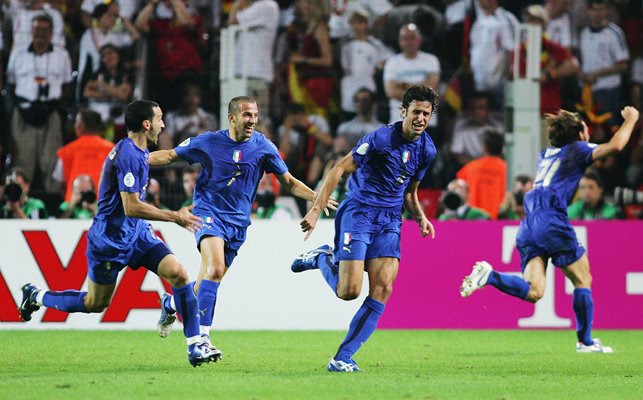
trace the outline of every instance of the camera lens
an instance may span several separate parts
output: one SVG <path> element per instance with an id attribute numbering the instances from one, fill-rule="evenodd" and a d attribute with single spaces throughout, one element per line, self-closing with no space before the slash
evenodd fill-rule
<path id="1" fill-rule="evenodd" d="M 462 204 L 462 200 L 460 196 L 456 193 L 452 192 L 447 192 L 444 197 L 443 199 L 443 203 L 446 208 L 450 210 L 457 210 Z"/>
<path id="2" fill-rule="evenodd" d="M 13 182 L 8 184 L 7 184 L 5 188 L 5 195 L 8 201 L 11 202 L 15 202 L 19 200 L 21 198 L 22 194 L 22 188 L 17 184 Z"/>

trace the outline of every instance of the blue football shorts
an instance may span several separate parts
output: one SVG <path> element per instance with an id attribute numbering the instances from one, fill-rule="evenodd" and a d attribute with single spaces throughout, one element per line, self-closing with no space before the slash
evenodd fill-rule
<path id="1" fill-rule="evenodd" d="M 100 284 L 112 284 L 116 282 L 119 272 L 127 266 L 133 269 L 137 269 L 141 267 L 148 269 L 158 275 L 158 266 L 163 258 L 172 252 L 164 242 L 156 236 L 152 226 L 148 224 L 148 229 L 142 229 L 133 241 L 128 254 L 124 257 L 118 257 L 119 261 L 105 261 L 109 257 L 88 245 L 86 250 L 89 278 L 94 282 Z M 128 261 L 122 262 L 125 258 Z"/>
<path id="2" fill-rule="evenodd" d="M 536 257 L 551 258 L 553 263 L 557 267 L 566 267 L 580 259 L 585 252 L 584 248 L 578 241 L 572 226 L 566 214 L 553 210 L 543 210 L 530 213 L 521 223 L 517 235 L 516 244 L 521 256 L 521 268 L 523 272 L 529 260 Z"/>
<path id="3" fill-rule="evenodd" d="M 365 260 L 386 257 L 400 258 L 401 213 L 399 209 L 372 207 L 355 202 L 347 199 L 340 205 L 335 218 L 334 256 L 336 261 L 347 260 Z"/>
<path id="4" fill-rule="evenodd" d="M 227 224 L 220 220 L 211 216 L 200 216 L 203 220 L 202 228 L 195 232 L 196 243 L 199 250 L 201 241 L 206 237 L 218 237 L 223 239 L 225 243 L 224 252 L 226 267 L 230 267 L 237 255 L 240 248 L 246 240 L 246 235 L 247 227 L 243 227 Z"/>

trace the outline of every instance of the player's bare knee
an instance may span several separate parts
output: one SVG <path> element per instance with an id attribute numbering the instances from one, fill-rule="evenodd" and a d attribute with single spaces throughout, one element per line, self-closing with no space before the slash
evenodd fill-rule
<path id="1" fill-rule="evenodd" d="M 532 288 L 528 293 L 526 300 L 529 302 L 533 303 L 537 303 L 544 295 L 544 291 L 535 289 Z"/>
<path id="2" fill-rule="evenodd" d="M 338 286 L 336 293 L 337 297 L 343 300 L 352 300 L 360 296 L 360 288 L 356 286 L 344 286 L 342 287 Z"/>
<path id="3" fill-rule="evenodd" d="M 94 299 L 90 299 L 90 301 L 89 302 L 85 302 L 84 307 L 85 305 L 85 310 L 89 313 L 100 313 L 104 311 L 109 305 L 111 301 L 103 301 Z"/>
<path id="4" fill-rule="evenodd" d="M 167 270 L 166 270 L 163 277 L 169 282 L 171 286 L 176 287 L 183 287 L 189 283 L 189 279 L 185 270 L 180 264 L 177 264 Z"/>
<path id="5" fill-rule="evenodd" d="M 219 282 L 217 281 L 221 281 L 224 275 L 225 271 L 225 267 L 223 266 L 218 266 L 213 264 L 211 265 L 207 265 L 205 269 L 204 275 L 204 279 Z"/>
<path id="6" fill-rule="evenodd" d="M 370 294 L 369 294 L 372 298 L 376 299 L 380 299 L 380 301 L 384 301 L 385 302 L 389 299 L 392 294 L 393 288 L 392 284 L 388 285 L 381 285 L 374 287 Z"/>

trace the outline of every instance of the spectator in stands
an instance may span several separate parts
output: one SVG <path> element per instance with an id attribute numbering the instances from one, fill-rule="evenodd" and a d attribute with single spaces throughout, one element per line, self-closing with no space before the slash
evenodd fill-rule
<path id="1" fill-rule="evenodd" d="M 481 13 L 477 17 L 471 28 L 469 37 L 470 45 L 470 63 L 476 91 L 489 92 L 492 110 L 502 111 L 504 106 L 504 83 L 507 77 L 507 67 L 508 53 L 513 52 L 517 25 L 518 21 L 514 15 L 498 5 L 498 0 L 479 0 Z"/>
<path id="2" fill-rule="evenodd" d="M 341 81 L 341 109 L 346 116 L 356 113 L 354 97 L 358 89 L 366 88 L 373 92 L 376 91 L 375 73 L 383 67 L 385 61 L 394 53 L 378 39 L 370 35 L 368 29 L 369 17 L 367 12 L 358 10 L 353 12 L 349 20 L 353 37 L 341 43 L 340 58 L 343 74 Z"/>
<path id="3" fill-rule="evenodd" d="M 61 13 L 47 2 L 43 0 L 32 0 L 26 1 L 12 0 L 8 2 L 7 13 L 8 18 L 5 20 L 13 23 L 11 28 L 13 48 L 15 50 L 28 47 L 32 41 L 32 37 L 33 21 L 36 16 L 47 15 L 51 19 L 52 27 L 52 33 L 51 44 L 60 48 L 65 48 L 64 22 Z"/>
<path id="4" fill-rule="evenodd" d="M 579 70 L 578 63 L 569 50 L 549 39 L 544 31 L 548 18 L 546 9 L 542 6 L 538 5 L 531 5 L 524 10 L 523 17 L 525 23 L 530 24 L 540 25 L 543 30 L 543 34 L 541 44 L 541 59 L 540 100 L 540 106 L 541 114 L 550 113 L 556 113 L 562 106 L 560 79 L 570 77 L 576 75 Z M 525 55 L 520 57 L 521 63 L 521 73 L 525 71 L 526 67 Z M 521 52 L 525 52 L 526 44 L 521 45 Z"/>
<path id="5" fill-rule="evenodd" d="M 140 38 L 140 34 L 129 20 L 120 16 L 120 10 L 117 2 L 112 2 L 108 4 L 104 3 L 97 6 L 91 15 L 96 22 L 94 26 L 86 29 L 80 41 L 80 51 L 78 63 L 79 82 L 77 90 L 77 100 L 81 101 L 84 86 L 89 79 L 97 72 L 103 59 L 102 48 L 109 43 L 119 49 L 122 49 L 131 45 Z M 115 27 L 117 19 L 122 21 L 122 26 L 117 29 Z"/>
<path id="6" fill-rule="evenodd" d="M 551 41 L 555 42 L 566 49 L 571 50 L 574 39 L 573 35 L 574 31 L 572 24 L 570 12 L 571 0 L 545 0 L 545 6 L 548 18 L 545 31 L 548 37 Z"/>
<path id="7" fill-rule="evenodd" d="M 570 220 L 587 220 L 610 219 L 622 219 L 623 217 L 621 212 L 617 207 L 606 200 L 603 194 L 603 181 L 599 174 L 591 170 L 587 170 L 580 180 L 578 189 L 579 199 L 570 204 L 567 209 L 568 216 Z"/>
<path id="8" fill-rule="evenodd" d="M 59 218 L 64 219 L 68 218 L 75 219 L 82 219 L 86 220 L 93 219 L 97 212 L 97 207 L 98 199 L 92 179 L 89 175 L 79 175 L 73 180 L 72 187 L 72 192 L 71 199 L 60 204 L 60 210 L 61 214 Z"/>
<path id="9" fill-rule="evenodd" d="M 490 102 L 487 95 L 480 93 L 474 93 L 471 99 L 469 110 L 458 114 L 455 121 L 450 149 L 451 155 L 457 163 L 457 169 L 474 159 L 481 157 L 483 154 L 483 137 L 485 132 L 490 130 L 495 132 L 504 133 L 504 127 L 501 121 L 490 111 Z"/>
<path id="10" fill-rule="evenodd" d="M 230 24 L 236 25 L 245 30 L 245 34 L 237 36 L 235 66 L 237 75 L 241 76 L 244 71 L 248 77 L 247 86 L 248 94 L 256 99 L 259 107 L 261 118 L 267 121 L 270 114 L 270 90 L 274 77 L 274 60 L 273 53 L 279 21 L 279 6 L 275 0 L 235 0 L 228 20 Z M 245 67 L 243 63 L 244 53 L 248 62 Z"/>
<path id="11" fill-rule="evenodd" d="M 447 189 L 443 194 L 440 200 L 441 204 L 444 209 L 441 215 L 439 215 L 439 220 L 443 221 L 450 220 L 490 220 L 489 214 L 484 210 L 471 206 L 468 201 L 469 195 L 469 189 L 467 183 L 461 179 L 455 179 L 448 184 Z"/>
<path id="12" fill-rule="evenodd" d="M 308 115 L 301 104 L 292 104 L 287 107 L 285 118 L 282 125 L 279 129 L 279 150 L 289 169 L 294 176 L 305 181 L 309 187 L 314 187 L 320 178 L 324 164 L 329 160 L 332 143 L 332 138 L 327 120 L 321 115 Z"/>
<path id="13" fill-rule="evenodd" d="M 183 170 L 182 177 L 182 184 L 184 192 L 186 198 L 181 205 L 180 208 L 192 206 L 193 202 L 193 197 L 197 179 L 200 171 L 197 167 L 191 166 Z"/>
<path id="14" fill-rule="evenodd" d="M 153 67 L 150 71 L 151 84 L 155 91 L 152 96 L 157 98 L 163 108 L 172 109 L 177 108 L 176 93 L 176 88 L 186 81 L 194 81 L 200 84 L 202 79 L 203 65 L 199 49 L 199 37 L 198 28 L 201 23 L 201 17 L 194 12 L 194 8 L 183 0 L 170 0 L 166 1 L 150 0 L 138 14 L 135 25 L 140 31 L 149 35 L 152 52 L 155 56 L 152 63 Z"/>
<path id="15" fill-rule="evenodd" d="M 620 117 L 621 103 L 620 95 L 622 82 L 621 75 L 628 69 L 629 53 L 623 32 L 616 24 L 609 21 L 606 16 L 606 0 L 587 0 L 589 20 L 590 25 L 583 29 L 580 35 L 580 55 L 582 64 L 580 78 L 581 84 L 591 87 L 594 103 L 602 112 L 612 112 L 611 125 L 617 125 Z"/>
<path id="16" fill-rule="evenodd" d="M 374 113 L 375 93 L 366 87 L 362 87 L 356 91 L 352 97 L 353 107 L 356 112 L 355 117 L 349 121 L 344 122 L 339 125 L 337 129 L 337 136 L 334 141 L 343 140 L 342 146 L 334 145 L 334 147 L 339 148 L 346 154 L 351 150 L 364 135 L 378 128 L 384 124 L 376 119 Z"/>
<path id="17" fill-rule="evenodd" d="M 46 219 L 48 215 L 44 202 L 35 198 L 29 197 L 30 181 L 25 171 L 19 168 L 15 168 L 7 172 L 4 189 L 4 195 L 6 202 L 2 208 L 2 218 L 17 219 Z"/>
<path id="18" fill-rule="evenodd" d="M 416 24 L 408 24 L 401 27 L 399 33 L 399 44 L 402 52 L 387 59 L 384 68 L 383 79 L 386 95 L 389 99 L 389 120 L 392 124 L 400 119 L 401 100 L 406 90 L 415 85 L 426 85 L 439 92 L 440 72 L 440 64 L 438 58 L 431 54 L 420 51 L 422 36 Z M 437 115 L 434 115 L 429 124 L 429 128 L 437 126 Z"/>
<path id="19" fill-rule="evenodd" d="M 504 140 L 504 136 L 494 131 L 485 131 L 484 136 L 483 151 L 484 155 L 467 163 L 456 175 L 456 177 L 465 181 L 469 187 L 469 194 L 468 199 L 471 206 L 483 209 L 490 215 L 491 219 L 497 219 L 499 208 L 502 202 L 506 192 L 507 170 L 507 164 L 502 155 Z"/>
<path id="20" fill-rule="evenodd" d="M 120 14 L 122 18 L 122 21 L 117 21 L 117 24 L 121 23 L 126 20 L 131 21 L 134 16 L 141 6 L 141 0 L 111 0 L 112 3 L 117 3 L 120 9 Z M 86 28 L 91 28 L 93 20 L 92 15 L 96 7 L 102 4 L 106 4 L 106 0 L 83 0 L 81 6 L 81 21 Z"/>
<path id="21" fill-rule="evenodd" d="M 290 27 L 287 33 L 287 37 L 289 53 L 288 64 L 289 96 L 292 101 L 302 104 L 308 113 L 321 115 L 327 118 L 334 88 L 334 81 L 332 67 L 332 54 L 328 30 L 329 8 L 328 2 L 320 2 L 312 0 L 296 0 L 295 6 L 301 17 L 297 24 L 302 24 Z"/>
<path id="22" fill-rule="evenodd" d="M 11 134 L 15 146 L 14 165 L 23 169 L 28 181 L 32 182 L 38 165 L 43 180 L 42 185 L 47 192 L 56 194 L 59 190 L 59 184 L 53 180 L 52 175 L 56 162 L 56 151 L 63 145 L 62 122 L 59 109 L 64 109 L 65 99 L 69 97 L 69 84 L 72 79 L 70 58 L 66 50 L 52 45 L 53 21 L 48 15 L 37 15 L 32 22 L 32 43 L 27 47 L 14 47 L 7 66 L 7 82 L 16 102 L 11 122 Z"/>
<path id="23" fill-rule="evenodd" d="M 66 186 L 64 200 L 71 203 L 73 190 L 72 182 L 80 175 L 89 175 L 94 187 L 98 187 L 103 163 L 114 146 L 113 143 L 102 138 L 102 127 L 100 115 L 94 111 L 87 109 L 78 111 L 74 126 L 77 139 L 57 150 L 56 154 L 58 158 L 54 177 Z"/>
<path id="24" fill-rule="evenodd" d="M 290 220 L 296 217 L 290 212 L 288 208 L 282 206 L 276 203 L 276 201 L 278 194 L 274 192 L 273 185 L 270 174 L 264 174 L 258 185 L 256 197 L 256 204 L 257 206 L 255 216 L 260 219 L 283 220 Z"/>
<path id="25" fill-rule="evenodd" d="M 379 21 L 393 7 L 390 1 L 386 0 L 337 0 L 331 2 L 332 6 L 329 22 L 331 40 L 335 41 L 339 41 L 350 37 L 352 28 L 351 16 L 356 12 L 361 13 L 367 16 L 367 28 L 377 25 Z"/>
<path id="26" fill-rule="evenodd" d="M 533 185 L 533 179 L 530 175 L 522 174 L 515 177 L 512 190 L 507 192 L 499 209 L 498 215 L 498 219 L 509 220 L 523 220 L 525 213 L 523 202 L 525 193 L 532 189 Z"/>
<path id="27" fill-rule="evenodd" d="M 159 138 L 159 149 L 172 149 L 187 138 L 196 136 L 205 131 L 216 131 L 218 128 L 218 123 L 215 116 L 201 108 L 202 100 L 202 90 L 200 86 L 191 82 L 187 82 L 181 88 L 181 105 L 179 109 L 169 112 L 165 120 L 166 126 Z"/>
<path id="28" fill-rule="evenodd" d="M 92 76 L 84 88 L 83 97 L 87 99 L 89 108 L 99 113 L 102 121 L 109 133 L 106 137 L 113 141 L 117 141 L 125 133 L 124 112 L 133 91 L 133 77 L 125 67 L 120 50 L 112 44 L 106 44 L 100 49 L 101 63 L 98 70 Z"/>
<path id="29" fill-rule="evenodd" d="M 160 183 L 157 179 L 153 178 L 149 178 L 147 185 L 145 196 L 145 202 L 158 208 L 162 210 L 169 210 L 169 208 L 162 204 L 161 199 L 161 187 Z"/>

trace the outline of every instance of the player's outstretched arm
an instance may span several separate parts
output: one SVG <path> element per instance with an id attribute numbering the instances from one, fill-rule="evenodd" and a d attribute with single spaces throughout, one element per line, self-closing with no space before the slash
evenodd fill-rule
<path id="1" fill-rule="evenodd" d="M 120 192 L 121 197 L 125 214 L 130 217 L 152 220 L 173 222 L 187 229 L 193 233 L 200 228 L 202 221 L 200 217 L 193 215 L 190 211 L 192 207 L 184 207 L 178 211 L 162 210 L 141 201 L 138 193 Z"/>
<path id="2" fill-rule="evenodd" d="M 314 202 L 316 193 L 301 181 L 294 177 L 288 172 L 284 174 L 276 176 L 282 187 L 294 195 L 307 201 Z M 338 204 L 336 200 L 330 197 L 324 207 L 327 215 L 328 215 L 328 208 L 336 210 Z"/>
<path id="3" fill-rule="evenodd" d="M 615 152 L 620 151 L 627 145 L 633 130 L 639 118 L 639 112 L 636 108 L 629 106 L 625 106 L 621 112 L 621 114 L 624 119 L 624 123 L 619 128 L 608 142 L 599 145 L 592 151 L 592 159 L 597 160 Z"/>
<path id="4" fill-rule="evenodd" d="M 404 206 L 411 216 L 420 226 L 422 236 L 425 237 L 430 234 L 431 238 L 435 238 L 435 230 L 433 226 L 426 216 L 417 195 L 417 191 L 420 181 L 411 180 L 404 194 Z"/>
<path id="5" fill-rule="evenodd" d="M 329 204 L 330 196 L 333 191 L 336 187 L 343 176 L 353 172 L 358 168 L 351 152 L 336 164 L 327 174 L 323 181 L 319 192 L 315 195 L 313 204 L 310 210 L 304 217 L 300 223 L 302 231 L 307 233 L 304 240 L 308 238 L 314 229 L 319 218 L 321 211 Z"/>
<path id="6" fill-rule="evenodd" d="M 168 165 L 178 160 L 179 160 L 179 156 L 173 148 L 168 150 L 161 150 L 155 151 L 149 154 L 149 158 L 148 161 L 150 166 L 157 166 Z"/>

